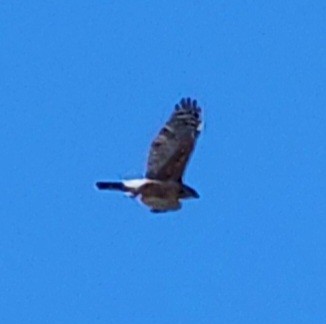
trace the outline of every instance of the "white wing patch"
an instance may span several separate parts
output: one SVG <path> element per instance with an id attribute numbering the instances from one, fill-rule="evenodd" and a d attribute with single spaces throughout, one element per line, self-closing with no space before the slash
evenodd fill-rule
<path id="1" fill-rule="evenodd" d="M 204 126 L 204 122 L 202 121 L 201 121 L 197 128 L 197 131 L 200 132 L 203 130 Z"/>
<path id="2" fill-rule="evenodd" d="M 205 126 L 203 112 L 201 111 L 200 119 L 200 123 L 198 124 L 197 129 L 198 132 L 202 132 L 202 130 L 203 130 Z"/>

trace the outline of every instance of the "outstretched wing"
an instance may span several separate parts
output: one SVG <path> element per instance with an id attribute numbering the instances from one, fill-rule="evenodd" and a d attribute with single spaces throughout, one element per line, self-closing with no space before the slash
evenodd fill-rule
<path id="1" fill-rule="evenodd" d="M 148 160 L 146 177 L 152 179 L 167 181 L 167 180 L 182 181 L 182 177 L 192 152 L 201 129 L 201 108 L 197 106 L 196 100 L 187 99 L 183 98 L 180 103 L 175 106 L 175 110 L 170 118 L 161 130 L 156 138 L 152 143 Z"/>

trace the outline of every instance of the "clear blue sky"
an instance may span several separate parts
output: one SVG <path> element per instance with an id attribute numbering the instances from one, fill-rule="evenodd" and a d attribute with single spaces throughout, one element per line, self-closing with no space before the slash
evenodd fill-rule
<path id="1" fill-rule="evenodd" d="M 0 300 L 0 323 L 9 323 L 326 323 L 326 258 L 325 153 L 326 97 L 325 93 L 326 1 L 13 1 L 0 2 L 0 143 L 1 147 Z M 94 188 L 94 182 L 101 179 L 118 179 L 143 175 L 150 142 L 182 96 L 195 97 L 204 109 L 206 125 L 186 175 L 186 181 L 200 192 L 201 200 L 187 202 L 180 212 L 156 216 L 132 200 L 115 193 L 99 193 Z"/>

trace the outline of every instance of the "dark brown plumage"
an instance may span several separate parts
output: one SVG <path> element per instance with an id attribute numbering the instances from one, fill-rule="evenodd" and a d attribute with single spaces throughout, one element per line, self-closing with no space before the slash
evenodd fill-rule
<path id="1" fill-rule="evenodd" d="M 144 179 L 127 180 L 120 182 L 97 182 L 98 189 L 118 190 L 127 192 L 134 197 L 139 197 L 143 203 L 150 207 L 152 212 L 161 212 L 171 210 L 176 210 L 181 208 L 180 200 L 188 198 L 198 198 L 199 196 L 195 190 L 183 184 L 183 177 L 185 170 L 195 146 L 198 137 L 202 127 L 201 108 L 197 105 L 197 101 L 183 98 L 176 106 L 171 116 L 152 143 L 149 154 L 147 165 L 146 175 Z"/>

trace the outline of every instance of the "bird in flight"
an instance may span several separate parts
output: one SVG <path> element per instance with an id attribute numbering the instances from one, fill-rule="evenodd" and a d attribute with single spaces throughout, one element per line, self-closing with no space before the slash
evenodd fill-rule
<path id="1" fill-rule="evenodd" d="M 141 202 L 150 208 L 150 211 L 155 213 L 180 210 L 181 206 L 181 200 L 192 198 L 199 198 L 199 194 L 192 188 L 183 182 L 183 177 L 187 164 L 194 149 L 203 124 L 202 119 L 201 108 L 197 105 L 197 101 L 190 98 L 183 98 L 176 106 L 170 118 L 165 124 L 151 145 L 147 165 L 145 178 L 126 180 L 119 182 L 114 182 L 100 181 L 95 184 L 99 190 L 115 190 L 124 192 L 129 196 L 139 198 Z"/>

